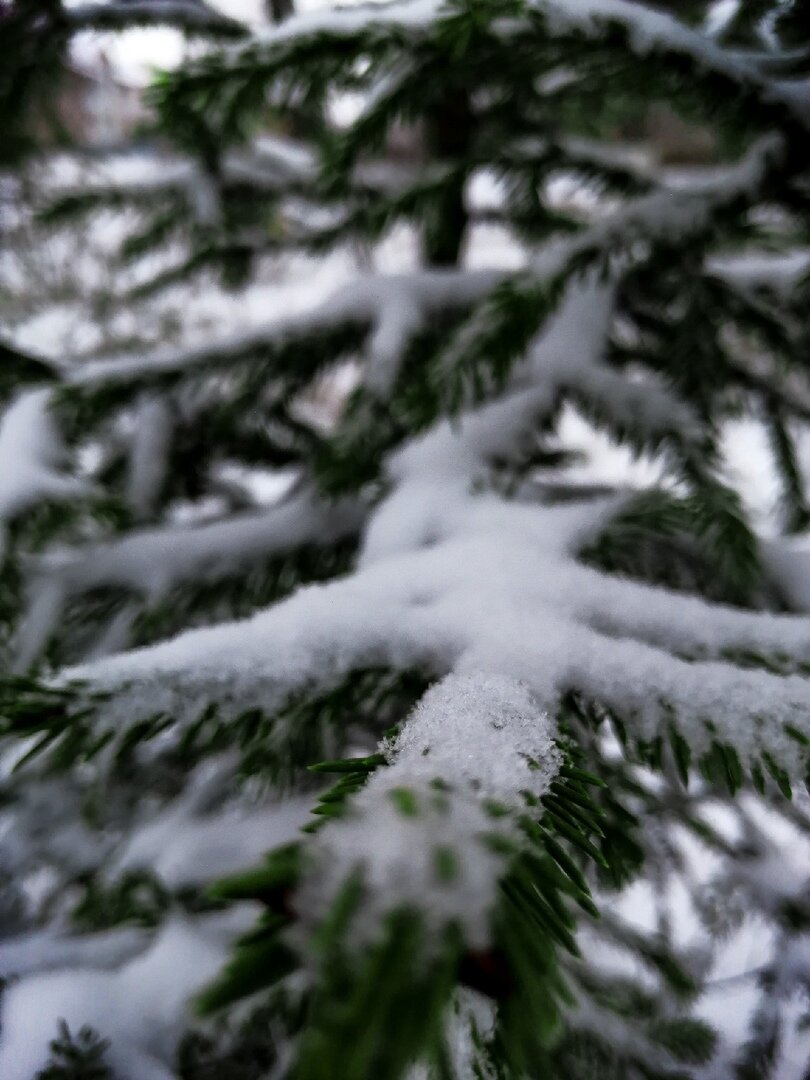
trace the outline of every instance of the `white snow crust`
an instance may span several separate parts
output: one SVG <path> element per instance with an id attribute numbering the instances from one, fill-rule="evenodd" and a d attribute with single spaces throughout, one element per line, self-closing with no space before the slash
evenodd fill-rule
<path id="1" fill-rule="evenodd" d="M 385 915 L 400 908 L 411 908 L 424 916 L 433 941 L 450 925 L 457 925 L 472 948 L 482 948 L 487 944 L 490 918 L 504 861 L 481 841 L 486 833 L 516 834 L 514 817 L 494 819 L 485 812 L 487 800 L 518 813 L 525 806 L 524 791 L 538 798 L 548 789 L 562 758 L 554 742 L 554 726 L 524 685 L 503 676 L 479 674 L 450 675 L 429 689 L 400 733 L 386 748 L 388 767 L 377 770 L 354 800 L 350 816 L 323 829 L 314 848 L 315 867 L 298 896 L 298 910 L 305 925 L 322 917 L 347 879 L 359 870 L 364 886 L 362 920 L 354 931 L 360 939 L 374 937 Z M 445 878 L 437 868 L 437 861 L 444 853 L 453 859 L 453 869 Z M 414 802 L 414 814 L 402 811 L 395 796 L 404 791 Z"/>

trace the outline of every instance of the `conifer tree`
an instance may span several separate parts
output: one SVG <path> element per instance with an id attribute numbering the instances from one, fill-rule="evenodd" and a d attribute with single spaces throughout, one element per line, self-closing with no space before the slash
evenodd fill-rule
<path id="1" fill-rule="evenodd" d="M 265 257 L 285 247 L 325 253 L 358 241 L 372 249 L 400 225 L 418 239 L 418 257 L 385 274 L 369 268 L 322 303 L 205 343 L 85 358 L 29 355 L 9 333 L 2 347 L 0 435 L 2 838 L 0 869 L 0 1075 L 6 1080 L 266 1080 L 796 1078 L 810 1076 L 807 1034 L 810 664 L 806 551 L 791 537 L 809 522 L 799 442 L 810 411 L 807 319 L 810 212 L 810 7 L 804 0 L 727 5 L 606 0 L 408 0 L 293 16 L 258 34 L 189 0 L 120 0 L 87 8 L 23 0 L 0 13 L 12 61 L 0 77 L 4 166 L 19 177 L 30 163 L 32 104 L 82 27 L 165 21 L 229 39 L 204 46 L 150 89 L 159 132 L 175 146 L 171 163 L 123 180 L 46 186 L 26 210 L 43 232 L 115 209 L 133 226 L 121 256 L 133 262 L 171 247 L 174 260 L 111 298 L 138 311 L 181 281 L 225 279 L 238 321 L 240 291 Z M 561 421 L 568 407 L 657 466 L 658 482 L 639 490 L 581 487 Z M 779 536 L 757 527 L 724 458 L 723 430 L 742 414 L 762 425 L 781 487 Z M 713 135 L 714 163 L 677 171 L 631 152 L 617 137 L 652 102 Z M 341 367 L 355 379 L 332 423 L 305 406 L 315 386 Z M 510 237 L 509 267 L 474 245 L 477 229 L 494 223 Z M 391 135 L 411 130 L 422 159 L 394 160 Z M 288 485 L 268 503 L 253 481 L 270 473 Z M 361 103 L 350 123 L 335 118 L 340 94 Z M 222 484 L 222 463 L 239 465 L 240 483 Z M 560 199 L 561 181 L 589 197 Z"/>

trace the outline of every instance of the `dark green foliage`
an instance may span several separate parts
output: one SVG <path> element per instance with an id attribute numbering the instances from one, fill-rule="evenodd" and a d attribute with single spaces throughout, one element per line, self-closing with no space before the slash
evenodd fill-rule
<path id="1" fill-rule="evenodd" d="M 238 775 L 245 779 L 283 784 L 299 774 L 301 761 L 341 747 L 347 729 L 377 736 L 403 718 L 428 685 L 428 676 L 420 671 L 393 672 L 383 668 L 358 669 L 327 691 L 294 693 L 269 716 L 252 709 L 223 724 L 215 708 L 205 708 L 196 719 L 181 729 L 164 714 L 135 718 L 130 725 L 118 730 L 100 728 L 97 711 L 106 698 L 77 683 L 57 688 L 26 677 L 8 677 L 0 683 L 0 724 L 5 735 L 36 738 L 17 769 L 37 760 L 49 771 L 66 771 L 79 760 L 89 763 L 103 754 L 113 776 L 132 778 L 140 768 L 156 790 L 166 784 L 166 795 L 181 785 L 193 766 L 204 760 L 229 751 L 238 753 Z M 149 745 L 160 738 L 163 743 L 159 755 Z"/>
<path id="2" fill-rule="evenodd" d="M 66 1023 L 61 1021 L 59 1027 L 59 1036 L 50 1043 L 51 1058 L 49 1063 L 38 1072 L 34 1080 L 117 1080 L 105 1061 L 108 1043 L 89 1027 L 83 1027 L 75 1036 L 71 1033 Z"/>
<path id="3" fill-rule="evenodd" d="M 310 767 L 310 771 L 318 773 L 338 773 L 341 777 L 335 784 L 320 796 L 318 804 L 312 811 L 320 819 L 305 826 L 305 831 L 314 832 L 331 818 L 340 817 L 351 804 L 351 796 L 363 786 L 369 774 L 386 761 L 384 755 L 376 753 L 365 757 L 322 762 Z M 408 814 L 411 808 L 407 793 L 400 793 L 399 805 L 403 813 Z"/>
<path id="4" fill-rule="evenodd" d="M 610 572 L 632 577 L 669 588 L 691 592 L 724 602 L 753 604 L 762 594 L 762 581 L 756 546 L 745 519 L 731 493 L 727 528 L 721 531 L 720 521 L 706 507 L 720 508 L 718 489 L 713 496 L 679 496 L 660 490 L 650 490 L 633 497 L 613 519 L 601 535 L 580 552 L 580 558 L 588 564 Z"/>
<path id="5" fill-rule="evenodd" d="M 157 926 L 169 906 L 170 896 L 160 882 L 146 872 L 133 871 L 127 873 L 111 887 L 92 879 L 87 885 L 81 899 L 74 909 L 72 919 L 80 930 L 100 930 L 127 923 L 149 927 Z"/>
<path id="6" fill-rule="evenodd" d="M 807 506 L 804 490 L 804 481 L 796 450 L 795 441 L 782 410 L 778 404 L 773 404 L 766 415 L 766 429 L 770 438 L 775 458 L 779 463 L 779 472 L 783 480 L 782 511 L 785 530 L 789 532 L 804 532 L 810 524 L 810 510 Z"/>
<path id="7" fill-rule="evenodd" d="M 14 5 L 4 4 L 0 14 L 0 48 L 5 59 L 0 77 L 0 165 L 13 164 L 35 144 L 26 122 L 31 120 L 27 112 L 31 107 L 46 105 L 54 74 L 61 69 L 67 39 L 63 24 L 60 0 L 24 0 Z M 53 122 L 54 118 L 52 105 L 44 115 Z"/>
<path id="8" fill-rule="evenodd" d="M 102 873 L 82 878 L 73 883 L 73 888 L 80 890 L 80 898 L 71 911 L 71 920 L 76 929 L 85 933 L 96 932 L 127 925 L 155 928 L 173 911 L 181 911 L 187 914 L 198 914 L 219 909 L 222 905 L 220 901 L 190 886 L 173 891 L 147 870 L 132 870 L 108 881 Z"/>
<path id="9" fill-rule="evenodd" d="M 179 1080 L 263 1080 L 278 1061 L 278 1044 L 282 1035 L 288 1037 L 301 1027 L 301 1007 L 295 996 L 277 992 L 239 1022 L 211 1024 L 188 1033 L 178 1049 L 176 1066 Z"/>
<path id="10" fill-rule="evenodd" d="M 492 952 L 483 955 L 464 950 L 456 929 L 450 924 L 441 942 L 426 939 L 418 911 L 391 912 L 390 922 L 371 946 L 349 949 L 345 943 L 364 892 L 362 873 L 346 881 L 311 943 L 319 971 L 293 1076 L 317 1078 L 341 1050 L 348 1074 L 357 1080 L 371 1075 L 398 1076 L 414 1057 L 427 1057 L 440 1071 L 447 1068 L 441 1032 L 451 989 L 458 981 L 494 997 L 499 1003 L 495 1043 L 499 1057 L 517 1073 L 541 1065 L 559 1030 L 562 1005 L 572 1000 L 559 966 L 558 950 L 580 955 L 574 939 L 577 922 L 570 904 L 598 919 L 581 862 L 608 865 L 597 844 L 608 841 L 601 825 L 610 815 L 599 805 L 605 782 L 571 763 L 566 764 L 540 805 L 529 803 L 521 825 L 525 841 L 516 847 L 495 833 L 488 840 L 507 862 L 494 919 Z M 206 1013 L 273 986 L 300 964 L 288 933 L 296 918 L 289 902 L 307 866 L 307 848 L 304 842 L 277 849 L 260 867 L 222 882 L 211 894 L 219 900 L 260 900 L 266 910 L 256 929 L 242 939 L 226 972 L 200 999 L 200 1008 Z M 375 769 L 387 765 L 379 753 L 365 758 L 328 761 L 312 767 L 318 773 L 337 773 L 342 780 L 323 796 L 315 811 L 328 819 L 350 809 L 349 799 Z M 414 793 L 404 788 L 391 791 L 405 816 L 420 812 Z M 437 874 L 452 877 L 452 861 L 438 852 Z M 451 782 L 436 787 L 440 797 L 452 798 Z M 425 951 L 434 960 L 416 962 Z M 398 1037 L 390 1038 L 395 1015 Z M 493 821 L 501 812 L 492 806 Z M 655 962 L 667 964 L 664 953 Z"/>
<path id="11" fill-rule="evenodd" d="M 454 988 L 459 943 L 451 928 L 437 946 L 435 958 L 426 962 L 422 952 L 422 929 L 419 914 L 404 911 L 391 914 L 378 943 L 358 955 L 347 954 L 339 924 L 318 943 L 324 980 L 313 997 L 311 1018 L 301 1038 L 299 1053 L 290 1075 L 298 1080 L 325 1080 L 333 1075 L 334 1063 L 339 1058 L 346 1080 L 358 1080 L 370 1076 L 395 1080 L 418 1055 L 441 1061 L 444 1056 L 442 1015 Z"/>
<path id="12" fill-rule="evenodd" d="M 56 374 L 47 360 L 34 356 L 22 351 L 6 342 L 0 339 L 0 397 L 5 398 L 15 387 L 29 383 L 51 381 L 56 378 Z"/>

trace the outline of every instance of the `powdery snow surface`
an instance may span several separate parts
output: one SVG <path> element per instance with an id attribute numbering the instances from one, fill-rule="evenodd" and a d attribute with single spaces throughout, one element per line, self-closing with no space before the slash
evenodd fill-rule
<path id="1" fill-rule="evenodd" d="M 517 812 L 525 806 L 524 791 L 538 797 L 548 789 L 562 759 L 554 743 L 554 725 L 523 684 L 502 676 L 479 673 L 449 676 L 428 690 L 400 734 L 385 747 L 388 767 L 377 770 L 353 801 L 351 816 L 322 830 L 314 846 L 315 867 L 297 902 L 304 922 L 323 916 L 352 872 L 361 871 L 365 890 L 361 921 L 353 932 L 373 939 L 385 913 L 410 905 L 424 914 L 428 927 L 437 934 L 451 923 L 461 926 L 471 947 L 485 947 L 503 860 L 481 842 L 482 835 L 496 831 L 517 832 L 513 818 L 495 820 L 485 812 L 488 800 Z M 449 868 L 441 863 L 444 857 L 452 860 Z M 410 802 L 402 809 L 402 795 Z"/>
<path id="2" fill-rule="evenodd" d="M 449 676 L 429 689 L 399 734 L 386 748 L 386 758 L 401 782 L 440 780 L 468 789 L 481 799 L 490 799 L 514 808 L 523 808 L 524 801 L 520 793 L 527 790 L 538 797 L 545 792 L 560 763 L 560 755 L 555 745 L 552 721 L 539 708 L 526 686 L 501 676 L 476 674 L 460 676 Z"/>

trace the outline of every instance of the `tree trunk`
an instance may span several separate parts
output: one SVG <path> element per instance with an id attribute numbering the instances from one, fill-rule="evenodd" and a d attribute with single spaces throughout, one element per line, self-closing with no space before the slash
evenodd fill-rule
<path id="1" fill-rule="evenodd" d="M 428 212 L 423 234 L 423 259 L 427 266 L 453 266 L 458 263 L 466 233 L 469 217 L 465 203 L 466 169 L 461 169 L 443 189 Z M 426 140 L 429 159 L 442 163 L 463 159 L 469 150 L 473 133 L 473 116 L 467 91 L 462 89 L 454 92 L 439 104 L 426 128 Z"/>
<path id="2" fill-rule="evenodd" d="M 281 23 L 295 13 L 294 0 L 265 0 L 265 8 L 269 19 L 275 24 Z"/>

